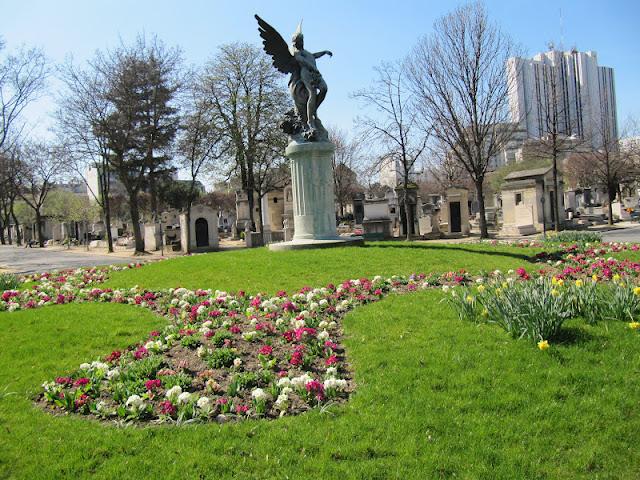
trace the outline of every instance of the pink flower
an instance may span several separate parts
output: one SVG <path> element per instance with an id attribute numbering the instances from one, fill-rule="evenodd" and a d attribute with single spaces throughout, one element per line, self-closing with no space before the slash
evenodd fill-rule
<path id="1" fill-rule="evenodd" d="M 71 385 L 73 384 L 73 380 L 69 377 L 57 377 L 55 380 L 56 383 L 62 385 Z"/>
<path id="2" fill-rule="evenodd" d="M 85 377 L 80 377 L 82 378 L 78 378 L 74 383 L 74 386 L 82 386 L 87 385 L 90 381 L 89 379 Z"/>
<path id="3" fill-rule="evenodd" d="M 154 389 L 155 388 L 160 388 L 161 386 L 161 380 L 157 379 L 153 380 L 149 380 L 145 382 L 145 386 L 146 390 L 150 391 Z"/>
<path id="4" fill-rule="evenodd" d="M 237 414 L 245 414 L 248 412 L 249 408 L 248 406 L 244 405 L 239 405 L 235 407 Z"/>
<path id="5" fill-rule="evenodd" d="M 336 355 L 332 355 L 325 360 L 325 364 L 328 366 L 334 365 L 334 364 L 338 363 L 338 358 Z"/>
<path id="6" fill-rule="evenodd" d="M 221 397 L 217 399 L 216 403 L 219 405 L 227 405 L 228 403 L 228 399 L 224 397 Z"/>
<path id="7" fill-rule="evenodd" d="M 229 331 L 232 333 L 237 334 L 241 333 L 241 328 L 237 325 L 235 324 L 230 326 Z"/>
<path id="8" fill-rule="evenodd" d="M 160 413 L 166 415 L 174 415 L 176 412 L 176 408 L 171 402 L 167 400 L 160 403 L 159 406 Z"/>
<path id="9" fill-rule="evenodd" d="M 268 345 L 264 345 L 259 351 L 258 353 L 262 355 L 268 356 L 272 355 L 273 349 L 272 347 Z"/>
<path id="10" fill-rule="evenodd" d="M 306 383 L 305 387 L 308 393 L 314 395 L 318 401 L 324 400 L 324 385 L 317 380 L 313 380 Z"/>
<path id="11" fill-rule="evenodd" d="M 140 346 L 134 353 L 134 355 L 135 359 L 139 360 L 147 356 L 148 356 L 148 351 L 144 346 Z"/>

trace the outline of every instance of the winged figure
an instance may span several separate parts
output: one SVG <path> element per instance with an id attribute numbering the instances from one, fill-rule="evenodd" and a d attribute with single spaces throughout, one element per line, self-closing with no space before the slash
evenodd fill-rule
<path id="1" fill-rule="evenodd" d="M 304 49 L 304 42 L 300 23 L 292 38 L 292 42 L 290 47 L 278 32 L 270 25 L 257 15 L 254 15 L 257 21 L 265 52 L 272 57 L 274 67 L 282 73 L 290 74 L 289 89 L 294 102 L 294 113 L 296 119 L 289 119 L 289 134 L 303 133 L 306 140 L 326 140 L 327 134 L 317 115 L 317 109 L 326 97 L 327 85 L 319 71 L 315 60 L 325 55 L 333 56 L 330 51 L 324 51 L 312 53 Z M 299 121 L 302 132 L 297 131 L 291 125 Z"/>

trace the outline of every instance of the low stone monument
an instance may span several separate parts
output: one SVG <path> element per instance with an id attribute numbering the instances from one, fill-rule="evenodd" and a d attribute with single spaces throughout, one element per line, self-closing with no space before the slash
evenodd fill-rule
<path id="1" fill-rule="evenodd" d="M 190 225 L 187 225 L 187 215 L 182 213 L 179 217 L 180 221 L 181 245 L 183 252 L 186 252 L 187 238 L 187 227 L 190 231 L 190 251 L 208 251 L 217 249 L 219 243 L 217 217 L 217 212 L 205 205 L 196 205 L 191 208 Z"/>
<path id="2" fill-rule="evenodd" d="M 144 240 L 145 250 L 151 251 L 155 251 L 160 250 L 161 243 L 162 239 L 161 232 L 161 225 L 158 223 L 151 224 L 144 224 Z"/>
<path id="3" fill-rule="evenodd" d="M 331 247 L 363 244 L 363 237 L 342 237 L 337 234 L 335 211 L 335 200 L 332 167 L 332 157 L 335 150 L 334 144 L 329 141 L 327 132 L 317 115 L 317 110 L 326 96 L 327 86 L 316 65 L 316 59 L 326 55 L 332 56 L 332 52 L 326 51 L 312 53 L 304 49 L 304 42 L 300 24 L 292 38 L 292 43 L 289 47 L 279 33 L 270 25 L 256 15 L 265 52 L 272 57 L 274 67 L 282 73 L 290 74 L 289 87 L 294 106 L 285 116 L 281 126 L 284 132 L 288 134 L 290 142 L 284 153 L 290 159 L 293 201 L 294 235 L 292 241 L 269 244 L 270 250 L 280 250 Z"/>

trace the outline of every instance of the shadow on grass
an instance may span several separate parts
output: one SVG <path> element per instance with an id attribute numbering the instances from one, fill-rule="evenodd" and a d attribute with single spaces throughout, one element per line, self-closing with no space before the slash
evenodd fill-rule
<path id="1" fill-rule="evenodd" d="M 390 248 L 409 249 L 432 250 L 445 250 L 449 251 L 453 250 L 462 251 L 470 253 L 494 256 L 501 256 L 514 258 L 533 263 L 536 261 L 536 256 L 510 252 L 490 250 L 475 249 L 466 247 L 460 244 L 454 245 L 444 245 L 405 243 L 398 242 L 390 244 L 389 243 L 381 244 L 366 244 L 358 248 Z"/>
<path id="2" fill-rule="evenodd" d="M 563 326 L 554 338 L 554 343 L 566 345 L 579 345 L 589 343 L 595 340 L 597 337 L 580 326 Z"/>

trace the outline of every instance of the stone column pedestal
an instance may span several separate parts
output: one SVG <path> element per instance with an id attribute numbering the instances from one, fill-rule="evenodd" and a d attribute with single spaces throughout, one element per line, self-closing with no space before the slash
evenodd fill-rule
<path id="1" fill-rule="evenodd" d="M 274 243 L 269 245 L 270 250 L 279 250 L 313 248 L 353 245 L 363 244 L 363 237 L 342 237 L 337 234 L 335 214 L 335 200 L 332 167 L 332 156 L 336 147 L 330 142 L 303 142 L 291 141 L 284 154 L 291 160 L 291 176 L 292 182 L 294 234 L 293 238 L 290 242 Z"/>

